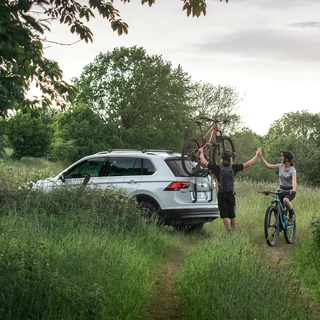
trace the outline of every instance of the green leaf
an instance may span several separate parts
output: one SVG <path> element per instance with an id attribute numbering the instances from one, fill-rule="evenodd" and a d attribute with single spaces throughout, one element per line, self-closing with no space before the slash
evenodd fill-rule
<path id="1" fill-rule="evenodd" d="M 29 25 L 33 28 L 41 33 L 43 33 L 44 32 L 42 28 L 38 22 L 32 17 L 31 16 L 22 14 L 21 16 L 24 18 L 27 24 L 28 25 Z"/>
<path id="2" fill-rule="evenodd" d="M 12 73 L 14 74 L 18 74 L 19 72 L 19 66 L 17 62 L 15 61 L 13 61 L 12 64 Z"/>

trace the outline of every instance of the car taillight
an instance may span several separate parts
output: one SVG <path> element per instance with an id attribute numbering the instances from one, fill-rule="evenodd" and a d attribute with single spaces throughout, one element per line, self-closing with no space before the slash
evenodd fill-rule
<path id="1" fill-rule="evenodd" d="M 185 189 L 189 188 L 190 184 L 190 182 L 173 182 L 169 184 L 164 190 L 165 191 L 179 191 L 181 189 Z"/>

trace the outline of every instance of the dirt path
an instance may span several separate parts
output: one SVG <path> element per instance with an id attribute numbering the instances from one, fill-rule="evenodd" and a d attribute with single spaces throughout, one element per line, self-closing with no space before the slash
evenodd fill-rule
<path id="1" fill-rule="evenodd" d="M 185 239 L 189 246 L 180 246 L 171 251 L 168 257 L 158 266 L 157 277 L 155 284 L 155 294 L 150 298 L 152 301 L 142 318 L 145 320 L 175 320 L 180 319 L 181 309 L 179 298 L 174 294 L 173 287 L 175 279 L 183 265 L 187 256 L 190 251 L 197 243 L 197 239 Z M 277 269 L 277 272 L 282 272 L 283 264 L 289 259 L 290 253 L 289 246 L 282 245 L 275 248 L 268 247 L 267 249 L 263 250 L 263 256 L 270 267 Z"/>
<path id="2" fill-rule="evenodd" d="M 184 244 L 172 250 L 167 258 L 158 266 L 157 277 L 154 290 L 154 296 L 150 297 L 151 303 L 141 319 L 146 320 L 176 320 L 180 319 L 181 313 L 181 304 L 178 297 L 174 294 L 173 287 L 177 275 L 183 266 L 187 256 L 192 249 L 199 241 L 196 239 L 187 239 L 186 237 Z M 292 253 L 291 246 L 281 242 L 277 247 L 264 247 L 260 253 L 263 259 L 272 270 L 283 276 L 287 272 L 286 265 L 289 260 Z"/>
<path id="3" fill-rule="evenodd" d="M 158 266 L 157 278 L 155 285 L 155 294 L 151 297 L 152 301 L 142 319 L 145 320 L 175 320 L 180 319 L 181 309 L 181 305 L 178 297 L 174 293 L 173 287 L 176 277 L 183 265 L 189 253 L 198 242 L 199 239 L 186 237 L 183 243 L 170 252 L 169 256 Z"/>
<path id="4" fill-rule="evenodd" d="M 179 299 L 175 295 L 173 291 L 173 284 L 176 276 L 179 271 L 182 267 L 184 262 L 187 255 L 187 250 L 179 248 L 173 250 L 167 258 L 158 268 L 157 277 L 155 285 L 155 295 L 151 297 L 152 301 L 151 305 L 147 309 L 146 313 L 142 319 L 149 320 L 174 320 L 180 318 Z"/>

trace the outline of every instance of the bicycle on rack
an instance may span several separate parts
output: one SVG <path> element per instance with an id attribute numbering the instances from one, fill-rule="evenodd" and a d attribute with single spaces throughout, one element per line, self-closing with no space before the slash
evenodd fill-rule
<path id="1" fill-rule="evenodd" d="M 296 234 L 296 221 L 289 222 L 288 211 L 284 206 L 280 198 L 280 197 L 287 192 L 281 191 L 277 192 L 267 191 L 258 191 L 265 195 L 272 195 L 273 197 L 271 203 L 266 210 L 264 224 L 264 229 L 266 241 L 269 246 L 275 246 L 279 237 L 279 233 L 283 231 L 285 240 L 288 244 L 292 244 L 294 242 Z"/>
<path id="2" fill-rule="evenodd" d="M 201 117 L 200 119 L 195 121 L 195 122 L 199 127 L 201 138 L 200 142 L 195 138 L 189 138 L 184 142 L 182 152 L 182 166 L 186 173 L 192 176 L 207 175 L 209 171 L 201 167 L 199 148 L 203 148 L 204 155 L 209 162 L 210 158 L 214 163 L 219 163 L 220 159 L 221 152 L 226 149 L 228 149 L 235 152 L 234 144 L 231 138 L 227 136 L 223 136 L 222 130 L 219 129 L 219 123 L 226 124 L 232 121 L 228 120 L 221 120 L 213 119 L 206 117 Z M 202 125 L 209 122 L 213 123 L 204 135 L 203 132 Z"/>

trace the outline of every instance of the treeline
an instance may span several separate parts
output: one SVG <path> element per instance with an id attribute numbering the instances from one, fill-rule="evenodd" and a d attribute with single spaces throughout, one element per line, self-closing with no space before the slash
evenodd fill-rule
<path id="1" fill-rule="evenodd" d="M 12 158 L 19 160 L 23 157 L 43 157 L 68 164 L 86 155 L 111 148 L 148 149 L 169 149 L 180 152 L 184 141 L 188 137 L 199 136 L 198 128 L 193 121 L 201 116 L 232 120 L 232 124 L 225 128 L 225 134 L 230 135 L 235 142 L 238 163 L 246 161 L 254 155 L 256 148 L 262 147 L 264 155 L 270 163 L 278 163 L 280 159 L 280 150 L 290 149 L 294 152 L 299 181 L 319 186 L 320 182 L 317 173 L 320 167 L 320 114 L 311 114 L 305 111 L 285 114 L 282 118 L 274 122 L 265 136 L 259 136 L 250 130 L 242 127 L 240 117 L 236 112 L 240 98 L 236 89 L 231 87 L 215 86 L 209 83 L 194 82 L 188 74 L 182 70 L 181 66 L 173 67 L 171 62 L 165 61 L 158 55 L 149 56 L 143 48 L 134 47 L 128 48 L 121 47 L 106 53 L 100 53 L 93 62 L 84 67 L 80 76 L 72 80 L 77 93 L 72 103 L 65 110 L 57 109 L 38 109 L 26 112 L 21 110 L 0 121 L 0 154 L 5 155 L 5 147 L 12 149 Z M 240 175 L 258 181 L 275 181 L 275 174 L 258 164 Z"/>

